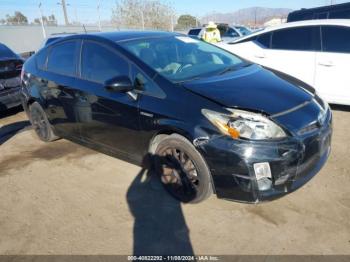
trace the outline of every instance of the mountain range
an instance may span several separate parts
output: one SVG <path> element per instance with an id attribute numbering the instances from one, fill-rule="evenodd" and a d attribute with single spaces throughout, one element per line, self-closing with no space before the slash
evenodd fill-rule
<path id="1" fill-rule="evenodd" d="M 217 23 L 239 24 L 254 25 L 261 25 L 267 21 L 273 18 L 286 18 L 291 11 L 293 11 L 292 9 L 282 8 L 276 8 L 254 7 L 242 9 L 232 12 L 223 13 L 213 12 L 206 15 L 201 18 L 201 22 L 205 24 L 209 21 L 213 21 Z"/>

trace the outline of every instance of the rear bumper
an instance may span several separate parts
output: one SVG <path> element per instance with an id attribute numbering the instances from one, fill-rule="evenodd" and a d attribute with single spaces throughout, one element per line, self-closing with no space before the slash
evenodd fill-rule
<path id="1" fill-rule="evenodd" d="M 21 105 L 21 98 L 20 87 L 15 87 L 8 89 L 0 90 L 0 111 L 4 110 Z"/>
<path id="2" fill-rule="evenodd" d="M 319 172 L 326 162 L 330 153 L 332 130 L 332 117 L 330 111 L 328 117 L 324 125 L 315 132 L 299 137 L 291 137 L 283 141 L 267 142 L 235 141 L 228 137 L 220 136 L 212 138 L 206 143 L 198 147 L 201 153 L 206 160 L 211 172 L 217 197 L 242 202 L 249 202 L 254 203 L 276 199 L 294 191 L 306 183 Z M 271 185 L 268 189 L 260 190 L 258 184 L 253 166 L 256 163 L 263 163 L 268 161 L 272 174 Z"/>

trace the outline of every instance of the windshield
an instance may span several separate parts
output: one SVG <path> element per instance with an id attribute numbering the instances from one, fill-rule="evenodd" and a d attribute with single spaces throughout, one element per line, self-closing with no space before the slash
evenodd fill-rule
<path id="1" fill-rule="evenodd" d="M 245 27 L 241 26 L 236 26 L 236 27 L 242 34 L 244 36 L 251 34 L 251 31 Z"/>
<path id="2" fill-rule="evenodd" d="M 243 64 L 242 60 L 230 53 L 205 42 L 185 36 L 173 36 L 171 37 L 157 38 L 133 40 L 120 43 L 119 44 L 128 50 L 163 76 L 173 82 L 180 82 L 196 78 L 213 75 L 231 70 Z"/>

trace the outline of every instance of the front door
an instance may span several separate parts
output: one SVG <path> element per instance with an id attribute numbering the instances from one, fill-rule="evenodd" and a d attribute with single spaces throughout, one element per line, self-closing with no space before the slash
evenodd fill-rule
<path id="1" fill-rule="evenodd" d="M 105 81 L 118 76 L 129 76 L 130 72 L 129 63 L 115 51 L 111 47 L 92 41 L 83 40 L 81 56 L 81 78 L 77 80 L 80 91 L 76 94 L 80 101 L 76 107 L 78 119 L 81 125 L 81 137 L 89 142 L 102 146 L 104 150 L 108 150 L 112 152 L 132 160 L 140 161 L 141 157 L 137 152 L 137 147 L 139 139 L 139 121 L 138 96 L 133 96 L 127 93 L 114 92 L 106 89 L 104 85 Z"/>
<path id="2" fill-rule="evenodd" d="M 345 104 L 350 105 L 350 87 L 348 73 L 349 73 L 350 49 L 350 27 L 330 26 L 322 27 L 323 50 L 317 54 L 315 86 L 319 93 L 327 102 L 332 103 Z"/>
<path id="3" fill-rule="evenodd" d="M 265 56 L 262 59 L 262 64 L 274 69 L 285 73 L 301 80 L 309 85 L 314 86 L 316 52 L 321 49 L 320 36 L 320 28 L 315 26 L 308 26 L 310 27 L 289 28 L 275 31 L 272 33 L 271 48 L 266 50 Z"/>

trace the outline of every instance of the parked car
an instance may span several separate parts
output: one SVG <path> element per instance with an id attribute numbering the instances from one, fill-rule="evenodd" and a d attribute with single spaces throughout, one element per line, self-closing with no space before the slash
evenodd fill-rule
<path id="1" fill-rule="evenodd" d="M 348 67 L 350 63 L 350 20 L 310 20 L 298 22 L 287 23 L 280 26 L 268 28 L 264 30 L 238 40 L 231 44 L 221 45 L 225 49 L 244 58 L 272 69 L 280 71 L 299 79 L 315 88 L 320 95 L 328 102 L 337 104 L 350 105 L 350 93 L 348 77 Z"/>
<path id="2" fill-rule="evenodd" d="M 9 48 L 5 44 L 0 43 L 0 111 L 1 111 L 17 106 L 21 105 L 21 101 L 19 93 L 21 83 L 20 76 L 23 63 L 23 59 L 15 53 Z"/>
<path id="3" fill-rule="evenodd" d="M 140 164 L 147 159 L 152 161 L 154 170 L 167 190 L 180 201 L 195 203 L 202 201 L 215 192 L 218 197 L 240 201 L 255 202 L 274 199 L 297 189 L 313 177 L 325 163 L 329 155 L 332 130 L 332 115 L 327 105 L 315 94 L 314 90 L 301 82 L 283 74 L 270 71 L 241 59 L 226 51 L 209 44 L 181 34 L 161 32 L 129 32 L 125 31 L 71 36 L 61 39 L 42 49 L 23 65 L 23 105 L 39 138 L 44 141 L 53 141 L 61 136 L 114 156 Z"/>
<path id="4" fill-rule="evenodd" d="M 349 19 L 350 17 L 350 3 L 348 2 L 349 3 L 336 4 L 325 6 L 313 8 L 297 10 L 292 12 L 288 14 L 287 22 L 293 22 L 306 20 L 321 19 Z"/>
<path id="5" fill-rule="evenodd" d="M 240 37 L 244 36 L 244 32 L 240 30 L 244 30 L 243 27 L 241 29 L 235 28 L 237 27 L 232 27 L 226 24 L 219 24 L 217 25 L 220 32 L 221 38 L 223 42 L 230 42 Z M 188 35 L 192 37 L 195 37 L 201 39 L 203 35 L 205 30 L 205 26 L 203 27 L 193 28 L 189 30 Z"/>
<path id="6" fill-rule="evenodd" d="M 244 26 L 238 25 L 234 25 L 233 28 L 239 31 L 241 35 L 242 36 L 246 36 L 251 34 L 253 32 L 250 29 Z"/>

